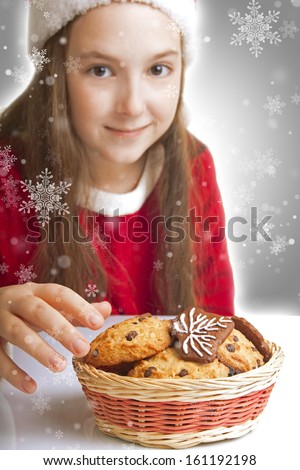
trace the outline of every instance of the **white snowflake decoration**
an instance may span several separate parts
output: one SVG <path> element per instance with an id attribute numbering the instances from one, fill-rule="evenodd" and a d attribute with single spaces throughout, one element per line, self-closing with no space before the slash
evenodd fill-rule
<path id="1" fill-rule="evenodd" d="M 0 147 L 0 168 L 2 168 L 5 172 L 9 172 L 17 158 L 16 156 L 12 154 L 11 150 L 11 146 L 10 145 L 8 146 L 3 147 L 5 148 Z"/>
<path id="2" fill-rule="evenodd" d="M 255 172 L 255 175 L 258 180 L 261 180 L 264 176 L 275 177 L 277 172 L 277 169 L 282 162 L 278 159 L 274 157 L 274 151 L 270 148 L 265 151 L 264 153 L 260 151 L 255 151 L 253 158 L 245 158 L 241 161 L 240 166 L 240 170 L 244 172 L 247 176 L 251 172 Z M 251 184 L 251 187 L 255 187 L 254 180 Z"/>
<path id="3" fill-rule="evenodd" d="M 39 50 L 34 46 L 30 55 L 29 53 L 27 56 L 32 62 L 37 71 L 39 72 L 43 71 L 45 65 L 51 62 L 50 59 L 46 57 L 47 51 L 46 49 Z"/>
<path id="4" fill-rule="evenodd" d="M 2 274 L 2 275 L 8 272 L 9 268 L 9 265 L 8 265 L 4 262 L 0 264 L 0 274 Z"/>
<path id="5" fill-rule="evenodd" d="M 63 438 L 64 433 L 60 429 L 56 431 L 55 434 L 55 438 L 59 439 Z"/>
<path id="6" fill-rule="evenodd" d="M 207 315 L 201 313 L 197 315 L 195 319 L 193 317 L 195 311 L 195 307 L 189 311 L 189 320 L 190 326 L 187 325 L 185 318 L 186 313 L 180 314 L 179 321 L 174 323 L 174 327 L 178 333 L 182 333 L 188 335 L 184 341 L 182 346 L 184 354 L 188 354 L 189 345 L 198 356 L 203 357 L 205 353 L 212 356 L 211 348 L 214 346 L 210 343 L 217 337 L 208 333 L 219 331 L 219 328 L 227 328 L 227 323 L 231 323 L 231 320 L 224 317 L 208 319 Z"/>
<path id="7" fill-rule="evenodd" d="M 292 104 L 299 105 L 300 103 L 300 94 L 299 94 L 295 92 L 295 93 L 292 97 L 291 95 L 291 100 Z"/>
<path id="8" fill-rule="evenodd" d="M 263 52 L 263 47 L 260 45 L 268 40 L 271 45 L 282 41 L 277 31 L 271 31 L 272 27 L 272 23 L 277 23 L 280 13 L 275 11 L 269 11 L 267 16 L 259 12 L 261 5 L 255 0 L 251 0 L 247 8 L 251 13 L 246 13 L 244 17 L 242 17 L 240 12 L 236 12 L 229 14 L 230 20 L 233 25 L 238 25 L 239 34 L 234 33 L 231 39 L 230 45 L 241 46 L 244 40 L 247 44 L 251 44 L 250 51 L 256 58 Z"/>
<path id="9" fill-rule="evenodd" d="M 179 94 L 179 90 L 176 85 L 171 85 L 169 84 L 165 89 L 165 91 L 167 98 L 176 98 L 178 95 Z"/>
<path id="10" fill-rule="evenodd" d="M 286 103 L 281 101 L 280 102 L 281 98 L 279 94 L 278 94 L 274 97 L 268 96 L 267 99 L 267 103 L 262 107 L 267 110 L 270 117 L 274 115 L 282 115 L 282 110 L 286 105 Z"/>
<path id="11" fill-rule="evenodd" d="M 44 6 L 44 0 L 29 0 L 25 1 L 25 7 L 31 7 L 35 6 L 37 9 L 42 10 L 43 10 Z"/>
<path id="12" fill-rule="evenodd" d="M 163 262 L 159 260 L 157 260 L 153 262 L 153 269 L 157 271 L 157 272 L 163 269 Z"/>
<path id="13" fill-rule="evenodd" d="M 73 74 L 78 75 L 79 70 L 82 68 L 83 68 L 80 57 L 74 57 L 70 55 L 69 56 L 66 62 L 64 62 L 64 65 L 68 74 L 71 73 L 75 73 Z"/>
<path id="14" fill-rule="evenodd" d="M 33 266 L 31 265 L 27 267 L 26 267 L 22 264 L 21 264 L 19 269 L 20 270 L 14 273 L 15 275 L 18 279 L 18 284 L 23 284 L 29 282 L 30 282 L 37 277 L 35 273 L 33 271 Z"/>
<path id="15" fill-rule="evenodd" d="M 92 252 L 92 253 L 97 254 L 99 250 L 106 251 L 108 248 L 109 243 L 109 239 L 104 236 L 100 236 L 97 234 L 93 234 L 92 236 L 92 240 L 87 242 L 86 245 L 88 245 L 90 248 Z"/>
<path id="16" fill-rule="evenodd" d="M 63 24 L 61 17 L 56 15 L 57 14 L 47 11 L 45 11 L 43 15 L 45 17 L 47 24 L 48 27 L 51 33 L 53 33 L 60 30 L 62 28 Z"/>
<path id="17" fill-rule="evenodd" d="M 51 407 L 49 403 L 51 400 L 51 398 L 49 397 L 44 396 L 42 393 L 39 393 L 37 397 L 33 397 L 31 400 L 32 404 L 33 402 L 32 410 L 37 412 L 41 415 L 42 415 L 47 411 L 51 410 Z"/>
<path id="18" fill-rule="evenodd" d="M 286 247 L 288 246 L 288 242 L 286 240 L 286 236 L 281 236 L 277 235 L 275 240 L 273 241 L 271 246 L 269 247 L 270 249 L 270 253 L 275 255 L 276 256 L 281 253 L 286 251 Z"/>
<path id="19" fill-rule="evenodd" d="M 281 32 L 284 39 L 288 38 L 293 39 L 295 38 L 295 34 L 299 31 L 298 27 L 295 25 L 295 21 L 291 21 L 289 22 L 285 20 L 284 19 L 283 24 L 279 29 Z"/>
<path id="20" fill-rule="evenodd" d="M 37 219 L 43 227 L 50 221 L 49 212 L 53 213 L 56 209 L 59 215 L 69 213 L 68 207 L 66 203 L 61 204 L 62 194 L 67 194 L 70 189 L 71 183 L 61 182 L 58 187 L 54 183 L 50 183 L 53 176 L 47 168 L 37 177 L 42 180 L 34 185 L 31 180 L 20 181 L 24 192 L 30 192 L 29 201 L 23 201 L 19 211 L 25 212 L 29 213 L 32 208 L 37 212 Z"/>
<path id="21" fill-rule="evenodd" d="M 67 367 L 64 371 L 58 374 L 54 372 L 52 372 L 53 374 L 53 385 L 56 386 L 61 384 L 62 383 L 71 388 L 72 388 L 75 383 L 73 370 L 71 367 Z"/>
<path id="22" fill-rule="evenodd" d="M 1 181 L 2 189 L 4 193 L 4 195 L 2 198 L 5 204 L 6 208 L 10 208 L 14 207 L 17 208 L 21 199 L 19 195 L 18 194 L 18 180 L 14 179 L 12 175 L 9 175 L 9 177 L 4 179 Z"/>
<path id="23" fill-rule="evenodd" d="M 246 265 L 246 264 L 243 260 L 239 260 L 236 264 L 237 269 L 241 270 L 245 269 Z"/>
<path id="24" fill-rule="evenodd" d="M 237 188 L 232 190 L 232 194 L 239 204 L 239 206 L 244 206 L 249 205 L 254 201 L 254 197 L 253 188 L 248 185 L 244 184 L 239 185 Z"/>
<path id="25" fill-rule="evenodd" d="M 61 163 L 61 159 L 60 157 L 53 148 L 49 148 L 46 155 L 45 160 L 50 163 L 50 164 L 54 166 L 54 165 L 58 165 Z"/>
<path id="26" fill-rule="evenodd" d="M 14 79 L 14 82 L 17 83 L 24 84 L 28 82 L 29 80 L 29 78 L 25 70 L 24 71 L 24 66 L 18 67 L 14 66 L 14 70 L 11 74 L 11 75 Z"/>
<path id="27" fill-rule="evenodd" d="M 172 20 L 171 19 L 169 23 L 166 28 L 166 29 L 171 32 L 172 37 L 175 38 L 186 35 L 185 34 L 185 26 L 183 22 L 175 22 Z"/>
<path id="28" fill-rule="evenodd" d="M 264 223 L 263 229 L 268 236 L 268 237 L 272 238 L 271 236 L 271 232 L 275 225 L 269 222 L 268 221 L 265 225 Z M 267 241 L 258 230 L 257 232 L 257 242 L 259 246 Z"/>
<path id="29" fill-rule="evenodd" d="M 86 293 L 88 298 L 91 297 L 95 298 L 99 292 L 99 290 L 95 284 L 88 284 L 86 289 L 85 290 Z"/>

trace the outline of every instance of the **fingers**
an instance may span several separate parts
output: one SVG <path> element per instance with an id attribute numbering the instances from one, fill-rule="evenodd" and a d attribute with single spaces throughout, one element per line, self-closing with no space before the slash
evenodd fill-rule
<path id="1" fill-rule="evenodd" d="M 105 301 L 98 303 L 94 303 L 90 304 L 93 305 L 102 315 L 105 321 L 110 315 L 112 310 L 111 304 L 109 302 Z"/>
<path id="2" fill-rule="evenodd" d="M 1 321 L 1 328 L 2 334 L 6 341 L 17 346 L 30 355 L 47 368 L 55 372 L 63 371 L 66 366 L 66 359 L 58 353 L 31 328 L 19 318 L 13 315 L 9 312 L 3 312 L 4 321 Z"/>
<path id="3" fill-rule="evenodd" d="M 97 309 L 72 290 L 66 287 L 56 284 L 33 284 L 32 287 L 33 294 L 44 300 L 44 301 L 63 314 L 72 324 L 85 326 L 94 329 L 98 329 L 102 327 L 104 323 L 104 319 L 109 313 L 109 305 L 107 302 L 99 303 Z"/>
<path id="4" fill-rule="evenodd" d="M 35 392 L 37 385 L 35 381 L 30 377 L 11 360 L 0 347 L 0 377 L 6 380 L 14 387 L 23 392 L 31 394 Z"/>
<path id="5" fill-rule="evenodd" d="M 37 387 L 36 382 L 14 363 L 10 357 L 9 358 L 0 345 L 0 377 L 6 380 L 14 387 L 21 391 L 29 394 L 34 393 Z"/>
<path id="6" fill-rule="evenodd" d="M 28 295 L 15 300 L 11 306 L 11 313 L 7 312 L 7 319 L 2 329 L 5 333 L 5 339 L 10 342 L 19 346 L 38 360 L 47 367 L 52 366 L 61 370 L 62 365 L 54 363 L 58 361 L 57 354 L 53 358 L 53 351 L 50 347 L 33 329 L 26 325 L 26 323 L 36 327 L 46 332 L 60 342 L 64 347 L 77 356 L 81 357 L 87 354 L 90 348 L 90 344 L 80 332 L 63 316 L 58 311 L 41 299 L 33 295 Z"/>

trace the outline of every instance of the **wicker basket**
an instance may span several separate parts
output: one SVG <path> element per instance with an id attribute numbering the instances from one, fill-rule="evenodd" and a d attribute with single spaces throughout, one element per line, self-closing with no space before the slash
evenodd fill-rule
<path id="1" fill-rule="evenodd" d="M 245 373 L 226 378 L 210 379 L 150 379 L 126 377 L 102 371 L 84 363 L 83 359 L 73 358 L 73 366 L 91 407 L 98 429 L 107 434 L 148 447 L 184 449 L 203 443 L 239 437 L 247 433 L 255 427 L 266 404 L 277 379 L 283 361 L 284 355 L 280 347 L 273 343 L 269 343 L 272 353 L 271 359 L 263 366 Z"/>

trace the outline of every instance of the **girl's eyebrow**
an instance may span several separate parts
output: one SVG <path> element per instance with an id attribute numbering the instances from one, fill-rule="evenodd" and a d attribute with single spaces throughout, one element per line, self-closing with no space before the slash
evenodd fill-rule
<path id="1" fill-rule="evenodd" d="M 89 59 L 96 58 L 120 62 L 121 61 L 117 58 L 101 52 L 97 51 L 89 51 L 81 54 L 80 53 L 80 58 L 83 59 Z M 164 57 L 173 56 L 178 57 L 179 55 L 179 51 L 174 49 L 170 49 L 170 50 L 163 51 L 151 56 L 149 60 L 156 60 L 160 59 Z"/>

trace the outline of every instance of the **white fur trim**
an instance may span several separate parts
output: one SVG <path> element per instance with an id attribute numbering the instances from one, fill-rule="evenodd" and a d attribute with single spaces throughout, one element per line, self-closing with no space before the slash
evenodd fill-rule
<path id="1" fill-rule="evenodd" d="M 44 3 L 32 3 L 29 8 L 29 24 L 28 28 L 29 50 L 31 54 L 33 46 L 41 50 L 48 39 L 55 34 L 64 26 L 71 21 L 77 16 L 86 13 L 91 9 L 101 5 L 107 5 L 113 2 L 113 0 L 44 0 Z M 159 9 L 169 16 L 172 21 L 179 27 L 179 32 L 184 36 L 185 50 L 185 61 L 188 63 L 192 58 L 195 47 L 196 19 L 197 17 L 195 8 L 196 4 L 196 0 L 134 0 L 135 2 L 148 4 L 153 7 Z M 125 4 L 127 0 L 123 0 Z"/>

